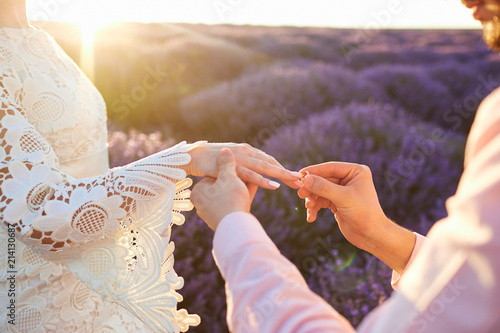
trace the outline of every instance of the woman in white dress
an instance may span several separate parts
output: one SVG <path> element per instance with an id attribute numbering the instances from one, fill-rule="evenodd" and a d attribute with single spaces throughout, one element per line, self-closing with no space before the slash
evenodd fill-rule
<path id="1" fill-rule="evenodd" d="M 25 0 L 1 0 L 0 5 L 0 191 L 0 293 L 0 332 L 121 332 L 184 331 L 200 322 L 199 317 L 177 309 L 177 303 L 183 299 L 176 291 L 182 287 L 184 281 L 173 270 L 173 243 L 169 242 L 171 225 L 185 222 L 180 212 L 192 209 L 189 197 L 191 181 L 185 174 L 217 177 L 217 153 L 224 147 L 230 148 L 238 158 L 240 178 L 268 189 L 275 189 L 279 184 L 270 181 L 260 174 L 278 178 L 295 188 L 300 175 L 286 170 L 273 158 L 247 145 L 195 143 L 179 145 L 123 167 L 108 170 L 106 110 L 101 96 L 92 84 L 48 34 L 31 26 L 26 17 Z"/>

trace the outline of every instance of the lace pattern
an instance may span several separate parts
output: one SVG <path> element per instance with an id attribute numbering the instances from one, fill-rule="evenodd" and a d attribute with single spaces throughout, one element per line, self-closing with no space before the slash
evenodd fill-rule
<path id="1" fill-rule="evenodd" d="M 181 212 L 192 209 L 188 188 L 191 182 L 179 166 L 189 163 L 190 156 L 186 153 L 195 146 L 184 143 L 126 166 L 109 170 L 100 176 L 78 179 L 59 169 L 59 161 L 83 157 L 106 148 L 105 109 L 102 99 L 93 86 L 43 31 L 23 31 L 0 29 L 0 218 L 3 227 L 0 233 L 0 249 L 2 257 L 6 252 L 7 236 L 5 228 L 14 227 L 19 241 L 16 258 L 18 303 L 16 327 L 7 323 L 6 308 L 2 302 L 2 313 L 6 319 L 0 321 L 0 331 L 39 332 L 59 331 L 100 332 L 183 331 L 199 323 L 199 317 L 177 309 L 177 303 L 183 299 L 176 291 L 183 286 L 183 280 L 173 269 L 174 244 L 169 241 L 172 224 L 180 225 L 185 221 Z M 0 285 L 5 292 L 7 275 L 6 259 L 0 262 Z"/>
<path id="2" fill-rule="evenodd" d="M 42 31 L 27 29 L 14 29 L 2 28 L 0 34 L 0 72 L 4 89 L 0 93 L 2 98 L 6 98 L 12 103 L 20 106 L 26 113 L 27 120 L 42 134 L 49 145 L 53 147 L 61 162 L 66 160 L 80 157 L 103 148 L 107 146 L 106 111 L 104 100 L 97 90 L 76 65 L 55 42 L 51 37 Z"/>

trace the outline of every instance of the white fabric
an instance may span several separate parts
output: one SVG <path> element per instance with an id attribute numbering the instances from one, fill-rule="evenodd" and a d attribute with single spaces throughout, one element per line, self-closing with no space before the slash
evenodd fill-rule
<path id="1" fill-rule="evenodd" d="M 177 309 L 177 304 L 182 298 L 176 291 L 184 285 L 173 269 L 173 243 L 169 241 L 172 224 L 183 224 L 184 218 L 179 212 L 193 209 L 188 197 L 191 181 L 178 166 L 188 164 L 191 157 L 187 153 L 193 146 L 184 143 L 129 165 L 108 171 L 106 119 L 105 105 L 98 91 L 71 60 L 44 31 L 30 29 L 0 28 L 0 218 L 2 227 L 0 231 L 0 332 L 118 332 L 183 331 L 199 323 L 199 317 Z M 9 323 L 9 304 L 15 303 L 15 326 Z M 15 254 L 15 260 L 8 261 L 8 254 Z M 14 281 L 12 289 L 8 279 Z"/>
<path id="2" fill-rule="evenodd" d="M 414 231 L 415 238 L 416 236 L 414 247 L 411 255 L 403 271 L 400 275 L 396 270 L 392 270 L 391 285 L 395 290 L 398 286 L 402 276 L 404 276 L 407 270 L 411 265 L 412 264 L 421 248 L 426 241 L 426 240 L 425 236 L 419 234 L 415 232 Z"/>
<path id="3" fill-rule="evenodd" d="M 100 175 L 104 173 L 103 170 L 109 169 L 109 163 L 108 148 L 106 147 L 94 153 L 76 158 L 63 161 L 59 163 L 59 169 L 64 172 L 69 174 L 76 178 L 82 178 L 95 177 Z"/>

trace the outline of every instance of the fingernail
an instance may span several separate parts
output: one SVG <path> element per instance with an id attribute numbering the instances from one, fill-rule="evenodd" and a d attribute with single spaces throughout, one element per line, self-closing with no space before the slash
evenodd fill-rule
<path id="1" fill-rule="evenodd" d="M 277 189 L 278 188 L 281 186 L 278 182 L 274 181 L 269 181 L 269 185 Z"/>
<path id="2" fill-rule="evenodd" d="M 293 177 L 302 178 L 303 176 L 303 174 L 299 172 L 290 172 L 290 173 Z"/>
<path id="3" fill-rule="evenodd" d="M 298 180 L 296 181 L 295 181 L 292 183 L 300 188 L 302 188 L 304 186 L 302 182 Z"/>

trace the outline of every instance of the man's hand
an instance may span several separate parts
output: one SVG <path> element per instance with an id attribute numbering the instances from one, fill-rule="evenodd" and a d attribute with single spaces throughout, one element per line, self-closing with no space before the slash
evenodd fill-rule
<path id="1" fill-rule="evenodd" d="M 328 208 L 334 213 L 340 229 L 342 233 L 349 242 L 355 246 L 371 253 L 383 261 L 392 268 L 399 272 L 403 270 L 412 252 L 415 241 L 415 235 L 410 231 L 399 226 L 386 217 L 380 205 L 373 181 L 370 169 L 366 166 L 356 164 L 336 162 L 330 162 L 301 169 L 301 173 L 309 173 L 303 180 L 303 186 L 298 192 L 299 197 L 306 198 L 308 221 L 312 222 L 316 219 L 318 211 L 322 208 Z"/>
<path id="2" fill-rule="evenodd" d="M 219 154 L 217 162 L 218 174 L 217 179 L 207 177 L 201 180 L 193 189 L 191 195 L 191 200 L 197 210 L 198 215 L 202 218 L 211 229 L 215 231 L 223 218 L 230 213 L 239 211 L 246 212 L 250 212 L 250 207 L 258 187 L 254 184 L 245 185 L 242 180 L 238 177 L 236 170 L 237 165 L 235 157 L 231 150 L 227 149 L 222 149 Z"/>
<path id="3" fill-rule="evenodd" d="M 306 199 L 308 222 L 315 221 L 318 211 L 322 208 L 328 208 L 334 213 L 340 228 L 346 239 L 354 245 L 365 250 L 367 239 L 383 225 L 389 222 L 380 205 L 369 168 L 365 166 L 356 164 L 336 162 L 330 162 L 305 168 L 300 172 L 309 173 L 303 180 L 304 186 L 298 192 L 299 197 Z"/>

